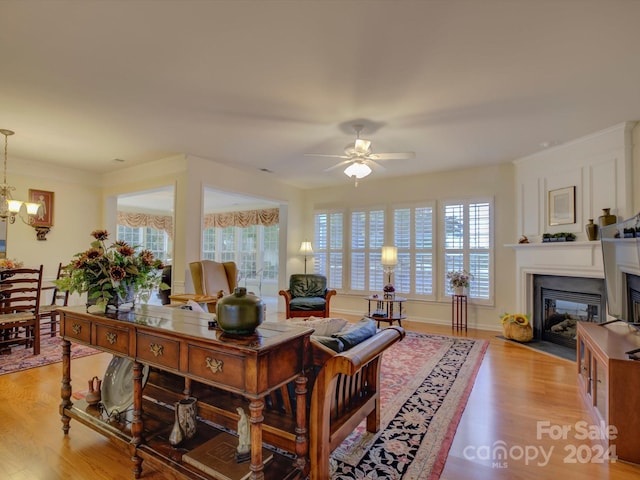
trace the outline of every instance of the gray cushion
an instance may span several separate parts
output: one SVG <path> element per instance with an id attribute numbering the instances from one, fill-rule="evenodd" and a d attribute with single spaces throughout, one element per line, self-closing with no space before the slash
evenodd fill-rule
<path id="1" fill-rule="evenodd" d="M 331 336 L 340 340 L 344 345 L 344 349 L 346 350 L 358 344 L 374 335 L 377 330 L 375 321 L 364 318 L 354 327 Z"/>
<path id="2" fill-rule="evenodd" d="M 327 336 L 311 335 L 311 340 L 319 343 L 325 346 L 338 353 L 342 352 L 344 349 L 344 344 L 340 339 Z"/>

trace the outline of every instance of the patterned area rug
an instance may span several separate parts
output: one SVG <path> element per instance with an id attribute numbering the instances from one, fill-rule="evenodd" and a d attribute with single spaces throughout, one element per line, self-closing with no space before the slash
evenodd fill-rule
<path id="1" fill-rule="evenodd" d="M 408 332 L 404 340 L 392 346 L 384 353 L 382 367 L 381 430 L 376 434 L 367 433 L 363 422 L 334 452 L 331 458 L 331 479 L 438 479 L 441 473 L 457 427 L 489 341 Z"/>
<path id="2" fill-rule="evenodd" d="M 48 335 L 41 338 L 41 352 L 38 356 L 33 355 L 33 349 L 27 349 L 22 345 L 13 347 L 11 353 L 7 355 L 0 355 L 0 375 L 50 364 L 61 362 L 62 357 L 60 336 L 52 337 Z M 76 344 L 72 344 L 71 351 L 72 358 L 77 358 L 94 354 L 101 353 L 97 350 Z"/>

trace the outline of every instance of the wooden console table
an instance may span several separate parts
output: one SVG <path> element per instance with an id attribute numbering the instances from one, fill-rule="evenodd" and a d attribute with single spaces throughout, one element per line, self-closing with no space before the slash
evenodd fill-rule
<path id="1" fill-rule="evenodd" d="M 126 445 L 131 454 L 135 479 L 141 476 L 143 459 L 158 463 L 186 478 L 208 479 L 212 477 L 180 460 L 190 445 L 178 450 L 168 444 L 168 433 L 172 426 L 173 411 L 158 402 L 143 401 L 143 365 L 185 377 L 185 396 L 190 396 L 191 379 L 243 397 L 249 402 L 251 446 L 250 470 L 252 479 L 271 478 L 303 478 L 308 472 L 308 442 L 306 426 L 306 385 L 305 368 L 311 364 L 309 340 L 313 329 L 277 323 L 263 323 L 252 336 L 232 336 L 208 327 L 209 315 L 188 310 L 146 305 L 140 305 L 130 312 L 99 314 L 87 313 L 84 306 L 60 308 L 62 345 L 62 379 L 60 411 L 64 435 L 69 433 L 71 419 L 77 420 L 111 439 Z M 114 355 L 130 359 L 133 363 L 133 407 L 125 428 L 103 415 L 98 407 L 89 405 L 83 400 L 72 400 L 70 342 L 85 344 Z M 294 435 L 296 460 L 292 461 L 283 457 L 270 461 L 265 469 L 262 456 L 263 416 L 265 397 L 291 381 L 295 381 L 296 418 Z M 200 444 L 210 439 L 212 426 L 199 423 L 197 438 Z M 275 427 L 269 426 L 271 435 Z"/>

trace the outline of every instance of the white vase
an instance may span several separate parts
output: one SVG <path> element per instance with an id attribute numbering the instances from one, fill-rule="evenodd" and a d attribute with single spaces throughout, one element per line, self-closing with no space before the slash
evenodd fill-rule
<path id="1" fill-rule="evenodd" d="M 454 287 L 454 294 L 457 295 L 465 295 L 465 287 L 461 286 L 457 287 Z"/>

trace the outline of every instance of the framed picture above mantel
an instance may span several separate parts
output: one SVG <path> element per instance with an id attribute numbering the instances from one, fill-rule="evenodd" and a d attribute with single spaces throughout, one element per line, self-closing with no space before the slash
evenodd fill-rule
<path id="1" fill-rule="evenodd" d="M 576 222 L 575 201 L 575 186 L 558 189 L 549 191 L 549 196 L 548 200 L 549 204 L 549 220 L 548 222 L 550 226 L 557 225 L 573 224 Z"/>

